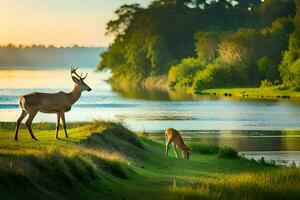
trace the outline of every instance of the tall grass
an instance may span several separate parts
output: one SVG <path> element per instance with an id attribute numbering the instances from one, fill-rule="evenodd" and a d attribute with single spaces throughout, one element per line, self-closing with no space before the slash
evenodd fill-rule
<path id="1" fill-rule="evenodd" d="M 263 199 L 300 199 L 300 169 L 282 168 L 284 169 L 273 169 L 269 171 L 255 173 L 251 172 L 234 174 L 216 178 L 209 178 L 201 179 L 195 183 L 189 186 L 183 185 L 177 185 L 176 182 L 168 189 L 181 199 L 238 199 L 251 199 L 256 200 Z"/>

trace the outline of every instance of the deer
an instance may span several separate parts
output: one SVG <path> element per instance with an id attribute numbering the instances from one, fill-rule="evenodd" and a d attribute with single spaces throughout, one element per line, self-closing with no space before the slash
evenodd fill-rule
<path id="1" fill-rule="evenodd" d="M 59 139 L 58 135 L 60 123 L 61 118 L 66 138 L 68 138 L 65 119 L 65 112 L 70 111 L 73 104 L 80 98 L 83 91 L 91 91 L 91 89 L 84 81 L 88 74 L 88 73 L 83 77 L 81 72 L 80 76 L 76 71 L 78 68 L 71 67 L 71 77 L 75 85 L 72 91 L 68 93 L 62 91 L 55 93 L 41 93 L 35 92 L 20 96 L 19 103 L 22 111 L 20 116 L 17 121 L 15 135 L 14 139 L 18 142 L 18 133 L 20 125 L 23 119 L 28 115 L 29 115 L 25 123 L 32 139 L 39 140 L 35 136 L 32 130 L 32 122 L 38 112 L 50 114 L 57 114 L 56 131 L 56 139 Z"/>
<path id="2" fill-rule="evenodd" d="M 167 128 L 165 132 L 166 144 L 166 155 L 168 156 L 169 145 L 173 142 L 173 148 L 176 156 L 178 159 L 178 155 L 176 149 L 177 147 L 181 148 L 182 152 L 182 157 L 186 159 L 189 159 L 189 150 L 187 146 L 185 144 L 179 132 L 176 130 L 172 128 Z"/>

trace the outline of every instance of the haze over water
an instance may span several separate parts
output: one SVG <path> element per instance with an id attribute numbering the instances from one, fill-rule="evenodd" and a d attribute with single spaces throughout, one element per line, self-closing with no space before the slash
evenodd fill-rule
<path id="1" fill-rule="evenodd" d="M 234 147 L 241 152 L 253 157 L 257 158 L 263 155 L 267 159 L 274 159 L 282 164 L 293 161 L 300 162 L 300 133 L 294 130 L 300 130 L 300 103 L 290 100 L 250 100 L 228 97 L 220 97 L 197 96 L 171 91 L 167 92 L 157 91 L 131 90 L 119 92 L 113 91 L 111 85 L 105 81 L 110 77 L 110 72 L 95 72 L 91 69 L 79 68 L 80 72 L 89 72 L 86 82 L 93 90 L 89 92 L 84 92 L 79 100 L 66 115 L 67 122 L 76 121 L 90 121 L 94 119 L 104 119 L 121 121 L 134 131 L 148 131 L 151 137 L 163 139 L 163 129 L 172 127 L 182 131 L 185 138 Z M 69 92 L 74 85 L 71 79 L 69 69 L 54 70 L 0 70 L 0 121 L 16 121 L 20 113 L 18 98 L 24 94 L 34 92 L 55 92 L 62 91 Z M 33 122 L 55 122 L 56 116 L 52 114 L 45 114 L 39 113 Z"/>

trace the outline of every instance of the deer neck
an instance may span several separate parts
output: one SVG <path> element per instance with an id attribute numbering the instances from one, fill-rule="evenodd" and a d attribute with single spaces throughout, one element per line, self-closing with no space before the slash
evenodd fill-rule
<path id="1" fill-rule="evenodd" d="M 77 85 L 75 85 L 72 91 L 69 93 L 70 103 L 72 105 L 80 98 L 81 94 L 82 91 L 81 91 Z"/>
<path id="2" fill-rule="evenodd" d="M 181 144 L 180 148 L 184 151 L 188 152 L 188 150 L 187 146 L 183 143 L 184 144 Z"/>
<path id="3" fill-rule="evenodd" d="M 181 138 L 178 142 L 177 146 L 179 147 L 184 151 L 188 151 L 188 149 L 186 145 L 184 143 L 182 139 Z"/>

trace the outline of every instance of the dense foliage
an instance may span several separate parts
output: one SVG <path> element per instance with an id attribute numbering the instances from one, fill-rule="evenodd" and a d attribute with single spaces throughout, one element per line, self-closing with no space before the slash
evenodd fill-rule
<path id="1" fill-rule="evenodd" d="M 285 85 L 295 87 L 296 87 L 298 91 L 300 87 L 300 0 L 296 1 L 297 6 L 297 10 L 296 15 L 294 19 L 294 23 L 295 27 L 293 33 L 291 34 L 289 39 L 288 50 L 284 52 L 283 57 L 283 59 L 280 67 L 280 71 L 283 81 Z"/>
<path id="2" fill-rule="evenodd" d="M 263 0 L 222 0 L 216 1 L 196 0 L 155 0 L 147 8 L 143 8 L 138 4 L 126 5 L 122 6 L 116 11 L 117 19 L 109 22 L 107 26 L 107 34 L 114 34 L 116 38 L 113 43 L 102 56 L 102 62 L 97 66 L 100 70 L 110 68 L 113 74 L 113 79 L 121 81 L 143 80 L 149 77 L 168 74 L 170 86 L 192 87 L 196 92 L 206 88 L 245 86 L 259 86 L 263 80 L 272 84 L 283 83 L 290 86 L 296 86 L 300 84 L 299 53 L 300 28 L 299 9 L 300 5 L 298 0 L 296 9 L 294 0 Z"/>

